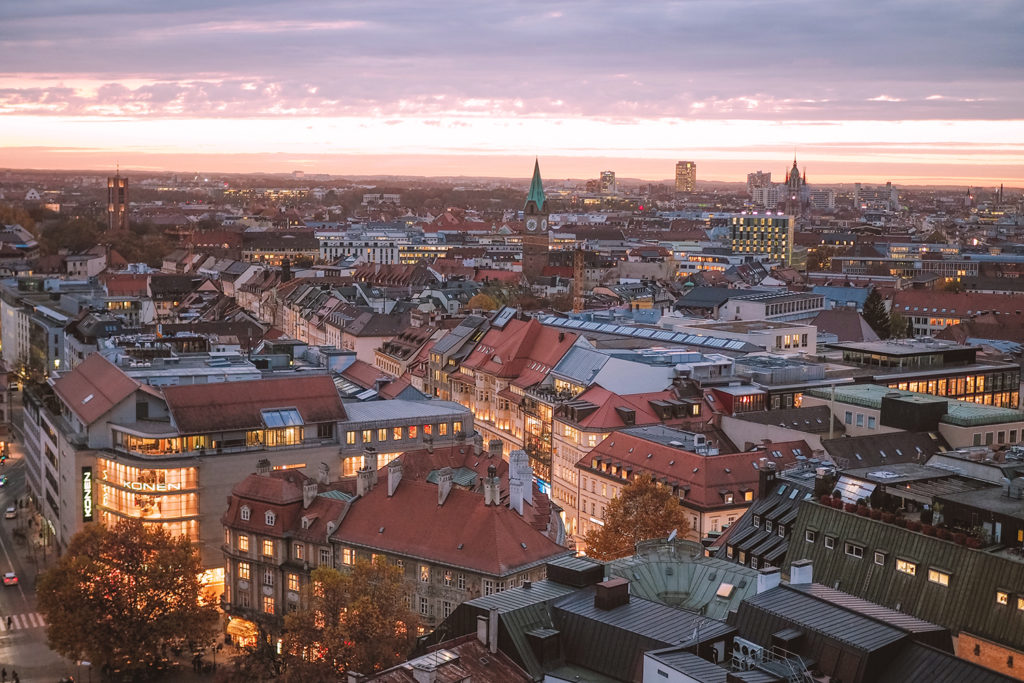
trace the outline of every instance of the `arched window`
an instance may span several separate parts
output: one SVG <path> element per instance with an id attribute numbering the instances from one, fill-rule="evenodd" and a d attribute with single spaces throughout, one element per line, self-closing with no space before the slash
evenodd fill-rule
<path id="1" fill-rule="evenodd" d="M 251 516 L 251 509 L 247 506 L 242 506 L 240 512 L 240 516 L 242 521 L 249 521 Z"/>
<path id="2" fill-rule="evenodd" d="M 265 523 L 269 526 L 273 526 L 275 522 L 275 512 L 267 510 L 265 514 Z"/>

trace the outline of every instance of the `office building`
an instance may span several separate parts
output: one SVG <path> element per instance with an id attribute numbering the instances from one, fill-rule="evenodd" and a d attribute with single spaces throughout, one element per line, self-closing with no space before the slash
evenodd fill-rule
<path id="1" fill-rule="evenodd" d="M 788 215 L 744 214 L 731 216 L 728 221 L 733 252 L 754 255 L 764 255 L 770 259 L 779 261 L 787 265 L 791 264 L 794 227 L 794 218 Z"/>
<path id="2" fill-rule="evenodd" d="M 691 193 L 695 191 L 696 187 L 696 164 L 692 161 L 680 161 L 676 163 L 675 180 L 675 186 L 676 192 L 685 193 Z"/>
<path id="3" fill-rule="evenodd" d="M 748 194 L 753 194 L 754 189 L 768 187 L 772 185 L 771 176 L 771 172 L 763 172 L 759 170 L 759 171 L 747 174 L 747 190 Z"/>
<path id="4" fill-rule="evenodd" d="M 599 186 L 601 194 L 615 194 L 617 191 L 616 177 L 614 171 L 602 171 L 600 175 Z"/>

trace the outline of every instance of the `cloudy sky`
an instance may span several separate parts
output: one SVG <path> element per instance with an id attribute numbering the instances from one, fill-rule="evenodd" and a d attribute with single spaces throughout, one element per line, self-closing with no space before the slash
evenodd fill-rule
<path id="1" fill-rule="evenodd" d="M 54 168 L 155 168 L 193 170 L 525 176 L 539 154 L 546 177 L 589 177 L 608 167 L 624 176 L 664 179 L 677 159 L 696 159 L 700 178 L 739 181 L 748 170 L 783 171 L 795 151 L 812 179 L 1024 185 L 1024 15 L 1014 0 L 886 1 L 731 0 L 534 2 L 509 0 L 312 2 L 184 0 L 0 2 L 0 166 Z"/>

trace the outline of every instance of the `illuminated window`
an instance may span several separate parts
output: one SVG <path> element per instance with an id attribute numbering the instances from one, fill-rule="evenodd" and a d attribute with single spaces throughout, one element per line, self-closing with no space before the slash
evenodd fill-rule
<path id="1" fill-rule="evenodd" d="M 1002 605 L 1007 605 L 1009 601 L 1009 596 L 1008 592 L 1000 590 L 996 592 L 996 600 L 997 604 Z"/>
<path id="2" fill-rule="evenodd" d="M 250 580 L 250 564 L 247 562 L 238 562 L 238 578 L 242 580 Z"/>
<path id="3" fill-rule="evenodd" d="M 262 542 L 262 555 L 269 557 L 273 557 L 274 553 L 274 541 L 267 539 Z"/>
<path id="4" fill-rule="evenodd" d="M 430 570 L 428 565 L 420 565 L 419 573 L 420 581 L 426 583 L 430 582 Z"/>
<path id="5" fill-rule="evenodd" d="M 439 423 L 438 426 L 438 435 L 443 436 L 447 435 L 447 423 Z"/>
<path id="6" fill-rule="evenodd" d="M 267 614 L 274 614 L 275 610 L 275 599 L 271 596 L 263 596 L 263 612 Z"/>
<path id="7" fill-rule="evenodd" d="M 457 433 L 462 431 L 462 422 L 460 421 L 456 421 L 454 422 L 453 423 L 453 430 L 456 434 Z"/>
<path id="8" fill-rule="evenodd" d="M 368 429 L 362 431 L 362 443 L 370 443 L 372 440 L 372 430 Z"/>
<path id="9" fill-rule="evenodd" d="M 299 591 L 299 578 L 298 574 L 294 573 L 289 573 L 287 577 L 288 581 L 288 590 L 294 592 Z"/>
<path id="10" fill-rule="evenodd" d="M 450 570 L 446 570 L 444 573 L 444 585 L 449 586 L 453 585 L 453 572 Z"/>
<path id="11" fill-rule="evenodd" d="M 896 559 L 896 571 L 907 574 L 912 576 L 916 576 L 916 563 L 901 559 Z"/>
<path id="12" fill-rule="evenodd" d="M 378 442 L 386 442 L 388 433 L 386 428 L 379 428 L 378 431 Z"/>
<path id="13" fill-rule="evenodd" d="M 354 445 L 356 442 L 356 432 L 352 431 L 348 431 L 346 434 L 346 445 Z"/>
<path id="14" fill-rule="evenodd" d="M 238 550 L 241 552 L 249 552 L 249 539 L 248 535 L 244 534 L 240 534 L 238 537 Z"/>
<path id="15" fill-rule="evenodd" d="M 350 548 L 342 548 L 342 563 L 346 565 L 353 565 L 355 561 L 355 553 L 354 549 Z"/>
<path id="16" fill-rule="evenodd" d="M 744 501 L 749 502 L 753 500 L 753 491 L 745 491 L 744 494 Z"/>
<path id="17" fill-rule="evenodd" d="M 928 569 L 928 581 L 934 583 L 948 587 L 950 576 L 949 574 L 935 569 Z"/>
<path id="18" fill-rule="evenodd" d="M 402 440 L 402 433 L 403 431 L 401 427 L 393 427 L 393 439 L 397 441 Z"/>
<path id="19" fill-rule="evenodd" d="M 417 438 L 417 433 L 418 429 L 416 425 L 412 425 L 407 428 L 408 434 L 408 439 L 413 439 Z"/>
<path id="20" fill-rule="evenodd" d="M 294 543 L 293 548 L 293 553 L 294 559 L 302 560 L 304 556 L 304 547 L 302 543 Z"/>

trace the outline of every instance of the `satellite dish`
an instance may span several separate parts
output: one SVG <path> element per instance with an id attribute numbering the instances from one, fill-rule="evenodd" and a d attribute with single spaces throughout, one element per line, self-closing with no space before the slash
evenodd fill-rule
<path id="1" fill-rule="evenodd" d="M 673 529 L 671 533 L 669 535 L 667 540 L 670 542 L 676 539 L 677 535 L 677 529 Z"/>

